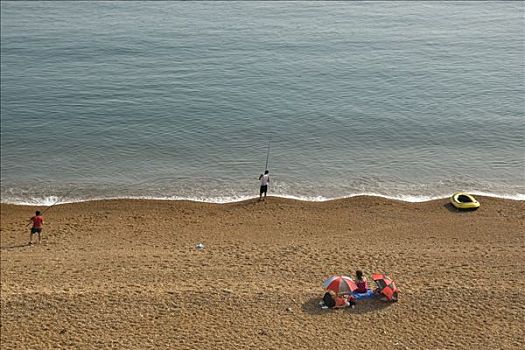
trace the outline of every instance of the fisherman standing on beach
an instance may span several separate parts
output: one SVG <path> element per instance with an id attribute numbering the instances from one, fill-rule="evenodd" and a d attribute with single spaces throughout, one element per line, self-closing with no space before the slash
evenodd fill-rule
<path id="1" fill-rule="evenodd" d="M 32 222 L 32 226 L 30 232 L 30 238 L 29 245 L 33 244 L 32 243 L 32 239 L 34 233 L 38 235 L 38 242 L 40 245 L 41 241 L 41 235 L 44 222 L 43 216 L 42 216 L 40 211 L 36 211 L 35 214 L 29 221 Z"/>
<path id="2" fill-rule="evenodd" d="M 265 170 L 265 173 L 260 175 L 259 180 L 261 181 L 260 188 L 260 196 L 259 201 L 263 200 L 262 199 L 262 195 L 264 194 L 264 198 L 266 198 L 267 193 L 268 185 L 270 181 L 269 172 L 269 170 Z"/>

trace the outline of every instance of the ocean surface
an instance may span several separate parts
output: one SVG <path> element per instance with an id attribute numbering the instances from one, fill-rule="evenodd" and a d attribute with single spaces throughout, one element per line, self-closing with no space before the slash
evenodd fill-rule
<path id="1" fill-rule="evenodd" d="M 377 195 L 409 201 L 421 201 L 448 196 L 458 190 L 525 201 L 525 2 L 400 2 L 203 2 L 1 1 L 1 202 L 40 205 L 107 198 L 186 199 L 213 202 L 231 202 L 258 196 L 258 176 L 268 167 L 271 177 L 270 195 L 315 201 L 360 195 Z"/>

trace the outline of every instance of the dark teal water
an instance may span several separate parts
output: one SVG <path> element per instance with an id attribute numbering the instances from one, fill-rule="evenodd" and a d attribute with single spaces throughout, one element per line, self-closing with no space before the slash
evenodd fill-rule
<path id="1" fill-rule="evenodd" d="M 264 2 L 98 2 L 30 1 L 1 3 L 1 202 L 38 204 L 115 197 L 187 199 L 226 202 L 258 195 L 258 175 L 263 172 L 270 143 L 269 169 L 273 180 L 269 194 L 311 200 L 320 200 L 363 194 L 373 194 L 413 201 L 446 196 L 458 190 L 525 200 L 525 123 L 524 2 Z"/>

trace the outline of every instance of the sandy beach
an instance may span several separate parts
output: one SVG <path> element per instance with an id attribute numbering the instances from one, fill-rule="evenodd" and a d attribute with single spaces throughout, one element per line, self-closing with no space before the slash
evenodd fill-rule
<path id="1" fill-rule="evenodd" d="M 264 203 L 253 200 L 228 204 L 211 204 L 177 201 L 117 200 L 58 205 L 46 212 L 43 243 L 29 247 L 27 219 L 39 208 L 1 204 L 1 349 L 7 349 L 324 349 L 328 348 L 423 349 L 523 349 L 525 298 L 525 201 L 478 197 L 482 205 L 478 211 L 459 212 L 444 199 L 420 203 L 408 203 L 373 197 L 358 197 L 327 202 L 303 202 L 270 197 Z M 388 272 L 401 290 L 400 302 L 391 304 L 373 300 L 359 303 L 355 309 L 323 310 L 318 305 L 323 293 L 322 281 L 331 274 L 352 274 L 359 268 L 369 275 L 374 272 Z M 205 244 L 203 251 L 195 248 L 197 243 Z"/>

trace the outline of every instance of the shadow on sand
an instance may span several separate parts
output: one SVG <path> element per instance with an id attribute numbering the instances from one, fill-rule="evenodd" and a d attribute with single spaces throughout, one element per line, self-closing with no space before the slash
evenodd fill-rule
<path id="1" fill-rule="evenodd" d="M 479 208 L 462 209 L 459 209 L 450 203 L 447 203 L 443 206 L 449 211 L 455 213 L 466 213 L 475 211 Z"/>
<path id="2" fill-rule="evenodd" d="M 354 309 L 350 308 L 345 308 L 344 311 L 349 312 L 353 314 L 364 314 L 381 310 L 389 307 L 394 304 L 390 302 L 385 302 L 374 298 L 372 299 L 358 300 Z M 312 297 L 306 302 L 302 306 L 302 310 L 306 313 L 312 315 L 322 315 L 336 311 L 332 309 L 322 309 L 319 303 L 322 299 L 321 297 Z"/>
<path id="3" fill-rule="evenodd" d="M 27 243 L 24 244 L 12 245 L 8 245 L 0 247 L 0 250 L 4 251 L 5 250 L 10 250 L 20 248 L 28 247 L 32 246 Z"/>

